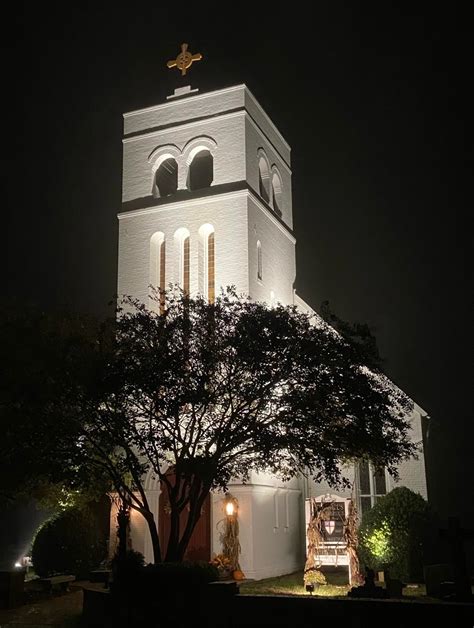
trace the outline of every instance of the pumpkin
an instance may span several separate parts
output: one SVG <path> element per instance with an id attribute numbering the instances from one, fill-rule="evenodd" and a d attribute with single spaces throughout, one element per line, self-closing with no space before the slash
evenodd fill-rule
<path id="1" fill-rule="evenodd" d="M 241 580 L 245 579 L 245 577 L 244 573 L 240 570 L 235 570 L 233 573 L 233 579 L 238 581 Z"/>

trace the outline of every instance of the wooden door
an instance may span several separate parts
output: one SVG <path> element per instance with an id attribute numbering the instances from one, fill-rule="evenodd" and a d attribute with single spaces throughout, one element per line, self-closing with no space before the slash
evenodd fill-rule
<path id="1" fill-rule="evenodd" d="M 210 544 L 210 512 L 211 504 L 210 495 L 208 495 L 202 508 L 201 515 L 191 537 L 188 547 L 184 556 L 185 560 L 196 561 L 209 561 L 211 557 Z M 168 495 L 166 487 L 162 483 L 162 490 L 159 502 L 159 532 L 163 556 L 165 556 L 169 538 L 170 526 L 170 509 Z M 188 512 L 186 507 L 180 518 L 180 534 L 183 531 L 187 520 Z"/>

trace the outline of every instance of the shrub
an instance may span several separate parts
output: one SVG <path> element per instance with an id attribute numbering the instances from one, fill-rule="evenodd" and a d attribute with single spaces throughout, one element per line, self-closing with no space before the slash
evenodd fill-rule
<path id="1" fill-rule="evenodd" d="M 358 531 L 359 539 L 358 553 L 361 563 L 374 570 L 389 569 L 390 576 L 407 581 L 412 580 L 418 581 L 422 579 L 423 553 L 423 543 L 432 520 L 432 516 L 427 502 L 418 494 L 405 487 L 398 487 L 379 499 L 373 508 L 364 514 Z"/>
<path id="2" fill-rule="evenodd" d="M 200 587 L 218 579 L 218 572 L 217 568 L 204 561 L 190 562 L 149 564 L 144 567 L 139 565 L 137 556 L 142 556 L 136 552 L 127 552 L 128 558 L 119 564 L 118 571 L 113 583 L 112 591 L 119 597 L 127 596 L 134 597 L 136 602 L 152 597 L 156 597 L 159 590 L 161 595 L 172 596 L 181 591 L 197 591 Z"/>
<path id="3" fill-rule="evenodd" d="M 106 557 L 106 539 L 100 528 L 94 514 L 88 507 L 82 510 L 71 509 L 57 515 L 43 524 L 33 540 L 32 559 L 35 572 L 42 577 L 49 576 L 60 573 L 74 574 L 78 578 L 88 577 L 90 570 L 96 568 L 101 561 Z"/>
<path id="4" fill-rule="evenodd" d="M 196 585 L 205 584 L 219 579 L 219 574 L 218 569 L 213 565 L 204 561 L 185 561 L 180 563 L 172 563 L 150 564 L 144 569 L 145 575 L 157 581 L 163 581 L 164 584 L 169 583 L 178 583 L 184 585 Z"/>
<path id="5" fill-rule="evenodd" d="M 304 584 L 306 585 L 310 584 L 319 585 L 324 585 L 328 583 L 325 576 L 320 569 L 312 568 L 304 573 Z"/>

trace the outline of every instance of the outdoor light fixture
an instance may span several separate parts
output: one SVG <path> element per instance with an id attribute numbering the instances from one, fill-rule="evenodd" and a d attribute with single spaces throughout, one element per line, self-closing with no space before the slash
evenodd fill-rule
<path id="1" fill-rule="evenodd" d="M 227 516 L 231 517 L 234 513 L 234 503 L 231 501 L 227 501 L 226 504 L 225 508 Z"/>
<path id="2" fill-rule="evenodd" d="M 14 568 L 21 568 L 22 566 L 21 562 L 17 561 L 14 566 L 16 567 Z"/>

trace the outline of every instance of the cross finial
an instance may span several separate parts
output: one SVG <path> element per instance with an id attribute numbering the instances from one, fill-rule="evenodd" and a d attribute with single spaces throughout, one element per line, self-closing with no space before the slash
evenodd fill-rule
<path id="1" fill-rule="evenodd" d="M 186 73 L 186 72 L 191 66 L 194 61 L 198 61 L 202 59 L 202 54 L 198 53 L 196 54 L 192 54 L 187 50 L 188 46 L 187 42 L 181 45 L 181 51 L 175 59 L 167 62 L 167 67 L 170 68 L 176 67 L 180 70 L 183 77 Z"/>

